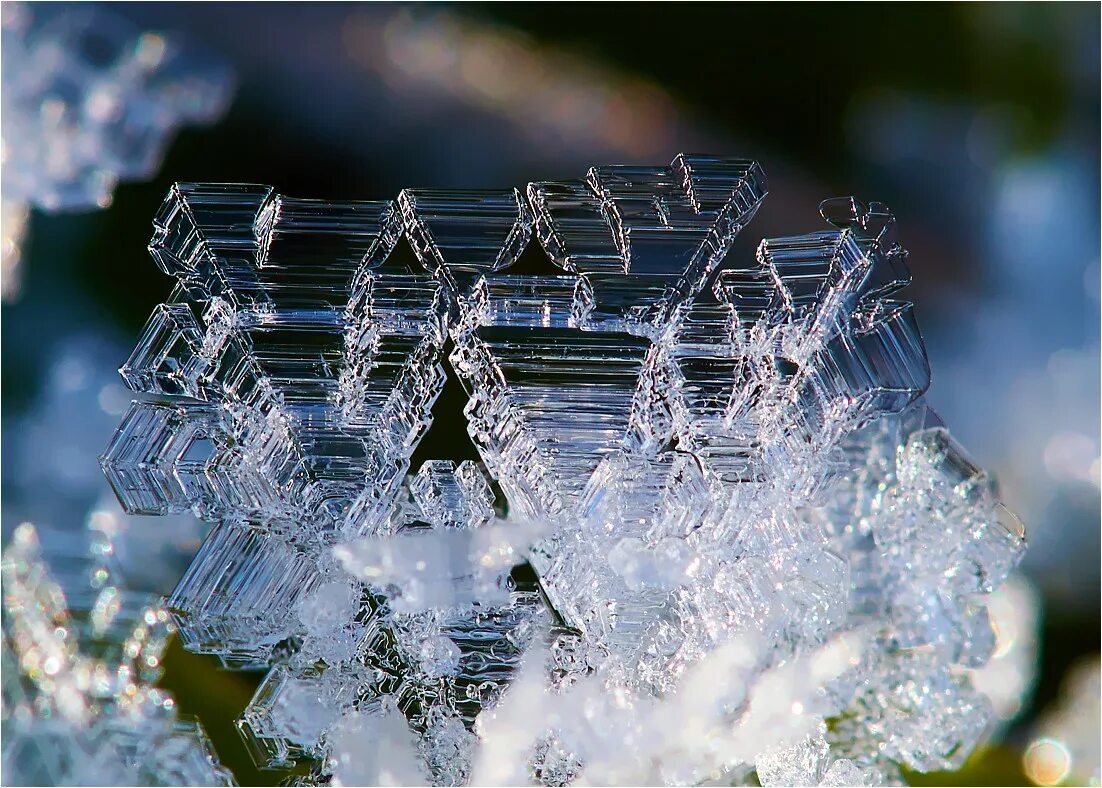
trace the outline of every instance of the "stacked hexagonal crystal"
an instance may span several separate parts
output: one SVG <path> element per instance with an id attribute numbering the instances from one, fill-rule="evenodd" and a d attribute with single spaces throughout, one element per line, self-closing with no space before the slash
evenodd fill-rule
<path id="1" fill-rule="evenodd" d="M 755 162 L 680 154 L 668 167 L 599 166 L 577 181 L 533 183 L 521 191 L 404 191 L 397 201 L 339 203 L 287 198 L 266 187 L 178 184 L 154 221 L 153 258 L 179 285 L 153 315 L 123 374 L 136 399 L 102 461 L 127 512 L 153 514 L 190 510 L 217 524 L 168 602 L 186 647 L 236 666 L 272 666 L 239 726 L 263 766 L 312 762 L 310 781 L 591 784 L 761 780 L 762 784 L 851 784 L 898 780 L 900 766 L 931 771 L 960 764 L 988 726 L 987 702 L 970 684 L 969 671 L 985 663 L 995 641 L 984 598 L 1003 582 L 1025 548 L 1021 527 L 922 400 L 930 372 L 910 304 L 896 298 L 910 277 L 886 207 L 843 198 L 822 203 L 826 228 L 804 235 L 765 239 L 749 261 L 727 252 L 765 197 L 764 176 Z M 438 459 L 409 467 L 445 380 L 448 362 L 470 396 L 464 416 L 483 464 Z M 399 264 L 398 243 L 410 245 L 421 266 Z"/>

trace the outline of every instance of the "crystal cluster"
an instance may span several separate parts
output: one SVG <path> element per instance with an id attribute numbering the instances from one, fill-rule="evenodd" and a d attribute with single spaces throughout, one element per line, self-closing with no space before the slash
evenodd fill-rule
<path id="1" fill-rule="evenodd" d="M 90 209 L 109 205 L 117 182 L 147 179 L 156 171 L 172 133 L 180 126 L 214 121 L 226 110 L 233 85 L 226 65 L 158 33 L 140 31 L 112 12 L 90 6 L 55 11 L 41 4 L 5 3 L 2 11 L 3 33 L 3 190 L 5 293 L 13 287 L 14 266 L 19 254 L 19 242 L 30 206 L 49 211 Z"/>
<path id="2" fill-rule="evenodd" d="M 310 782 L 407 784 L 745 782 L 840 785 L 897 780 L 900 766 L 926 771 L 957 767 L 987 728 L 991 710 L 970 679 L 996 646 L 985 599 L 1004 582 L 1025 548 L 1021 526 L 922 399 L 930 374 L 912 306 L 898 296 L 911 277 L 887 207 L 846 198 L 822 203 L 823 228 L 805 235 L 764 239 L 748 259 L 729 251 L 766 196 L 764 175 L 754 161 L 678 155 L 669 166 L 595 166 L 582 180 L 530 183 L 525 191 L 403 191 L 396 201 L 338 203 L 293 199 L 258 185 L 176 184 L 155 220 L 151 254 L 177 288 L 154 312 L 121 375 L 137 395 L 101 462 L 126 512 L 161 515 L 191 510 L 215 526 L 167 603 L 187 649 L 217 655 L 226 666 L 271 668 L 239 724 L 260 765 L 313 764 Z M 435 459 L 410 467 L 445 381 L 447 363 L 469 394 L 464 414 L 481 463 Z"/>

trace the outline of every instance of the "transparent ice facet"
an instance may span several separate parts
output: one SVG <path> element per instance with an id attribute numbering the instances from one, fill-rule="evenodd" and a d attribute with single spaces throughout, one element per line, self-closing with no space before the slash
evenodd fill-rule
<path id="1" fill-rule="evenodd" d="M 204 517 L 246 517 L 273 530 L 285 530 L 282 521 L 299 521 L 294 537 L 330 539 L 335 532 L 362 533 L 380 527 L 402 481 L 413 446 L 430 421 L 428 412 L 444 380 L 436 359 L 442 339 L 435 304 L 438 287 L 431 278 L 384 264 L 401 228 L 397 211 L 391 202 L 332 204 L 282 197 L 267 187 L 181 184 L 174 187 L 156 219 L 151 252 L 162 269 L 180 280 L 171 301 L 156 309 L 134 354 L 122 370 L 130 389 L 162 400 L 136 403 L 134 418 L 164 421 L 160 434 L 135 424 L 134 438 L 124 438 L 125 427 L 104 458 L 105 469 L 117 486 L 124 506 L 139 512 L 147 506 L 190 507 Z M 167 493 L 148 501 L 126 494 L 131 454 L 146 467 L 153 458 Z M 170 408 L 202 408 L 191 400 L 203 400 L 217 427 L 206 428 L 202 441 L 174 431 Z M 195 476 L 195 485 L 173 484 Z"/>

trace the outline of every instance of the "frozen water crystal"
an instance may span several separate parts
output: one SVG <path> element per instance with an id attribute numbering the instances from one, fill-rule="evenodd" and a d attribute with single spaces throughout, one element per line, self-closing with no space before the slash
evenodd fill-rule
<path id="1" fill-rule="evenodd" d="M 898 297 L 911 278 L 887 207 L 850 198 L 823 202 L 824 229 L 763 240 L 750 260 L 729 252 L 766 195 L 764 175 L 752 161 L 680 155 L 668 166 L 595 167 L 582 179 L 493 191 L 405 190 L 396 201 L 335 203 L 289 198 L 260 185 L 177 184 L 154 221 L 152 256 L 178 286 L 153 315 L 121 374 L 137 396 L 101 460 L 128 513 L 194 512 L 216 525 L 167 603 L 185 645 L 234 666 L 272 666 L 239 725 L 260 764 L 313 763 L 312 779 L 337 783 L 615 784 L 761 781 L 765 785 L 873 784 L 898 781 L 900 767 L 933 770 L 957 767 L 990 725 L 989 701 L 970 682 L 998 645 L 986 607 L 1025 549 L 1022 528 L 923 399 L 930 373 L 912 306 Z M 447 362 L 467 391 L 467 429 L 483 462 L 410 459 L 432 421 Z M 420 266 L 405 264 L 397 245 L 408 244 Z"/>
<path id="2" fill-rule="evenodd" d="M 794 745 L 786 747 L 773 746 L 758 754 L 756 761 L 756 773 L 762 786 L 855 786 L 880 784 L 882 778 L 877 772 L 863 770 L 849 759 L 840 759 L 830 762 L 830 749 L 825 737 L 825 725 L 820 724 L 815 731 Z"/>

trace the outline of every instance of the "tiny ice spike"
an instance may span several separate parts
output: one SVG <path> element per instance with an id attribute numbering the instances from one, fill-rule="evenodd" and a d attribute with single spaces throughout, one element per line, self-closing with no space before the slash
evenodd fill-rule
<path id="1" fill-rule="evenodd" d="M 897 296 L 911 278 L 887 207 L 846 198 L 821 204 L 826 230 L 763 240 L 749 261 L 728 253 L 766 195 L 764 174 L 753 161 L 679 154 L 669 166 L 596 166 L 582 179 L 491 191 L 404 190 L 396 201 L 335 203 L 287 198 L 262 185 L 177 184 L 155 219 L 151 253 L 179 285 L 154 314 L 121 374 L 138 395 L 101 460 L 126 511 L 153 515 L 190 509 L 216 525 L 167 603 L 187 649 L 218 655 L 227 666 L 272 666 L 239 724 L 260 765 L 313 764 L 307 782 L 571 783 L 735 782 L 845 784 L 898 781 L 901 768 L 933 770 L 958 767 L 990 723 L 987 701 L 969 682 L 994 647 L 985 598 L 1005 580 L 1025 549 L 1021 524 L 999 504 L 993 482 L 967 458 L 923 400 L 930 373 L 912 306 Z M 438 459 L 410 468 L 413 451 L 431 426 L 447 362 L 467 391 L 466 424 L 483 463 Z"/>

